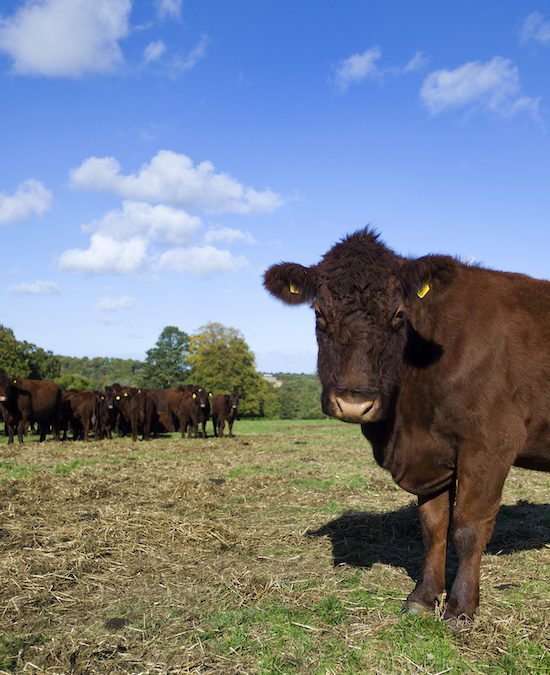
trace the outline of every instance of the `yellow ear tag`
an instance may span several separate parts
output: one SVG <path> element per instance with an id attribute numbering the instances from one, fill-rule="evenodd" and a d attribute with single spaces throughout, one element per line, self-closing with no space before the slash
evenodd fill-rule
<path id="1" fill-rule="evenodd" d="M 193 400 L 194 399 L 198 396 L 194 393 L 192 395 Z"/>
<path id="2" fill-rule="evenodd" d="M 18 382 L 17 381 L 15 378 L 13 381 L 14 384 Z"/>
<path id="3" fill-rule="evenodd" d="M 121 397 L 118 395 L 116 397 L 117 402 L 119 400 L 120 400 Z"/>
<path id="4" fill-rule="evenodd" d="M 128 393 L 126 392 L 124 392 L 124 397 L 128 397 Z"/>
<path id="5" fill-rule="evenodd" d="M 431 289 L 430 283 L 426 282 L 417 292 L 417 296 L 421 299 L 424 298 Z"/>
<path id="6" fill-rule="evenodd" d="M 291 282 L 289 285 L 289 290 L 291 294 L 300 294 L 301 291 L 296 287 L 295 287 L 293 283 Z"/>

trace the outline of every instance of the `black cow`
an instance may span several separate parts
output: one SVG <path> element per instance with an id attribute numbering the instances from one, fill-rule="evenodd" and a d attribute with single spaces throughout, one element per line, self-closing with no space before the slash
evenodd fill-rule
<path id="1" fill-rule="evenodd" d="M 459 560 L 458 570 L 448 598 L 444 618 L 471 617 L 479 606 L 480 559 L 492 531 L 506 477 L 512 465 L 550 472 L 550 283 L 525 276 L 468 266 L 449 256 L 430 255 L 416 259 L 402 257 L 389 250 L 373 232 L 364 229 L 346 238 L 327 252 L 319 263 L 308 268 L 291 262 L 273 266 L 265 274 L 265 288 L 288 304 L 309 303 L 315 311 L 318 348 L 318 371 L 323 386 L 322 405 L 324 412 L 347 422 L 360 424 L 379 464 L 390 471 L 396 483 L 419 498 L 419 510 L 426 556 L 416 587 L 407 598 L 406 607 L 415 613 L 430 610 L 444 591 L 447 536 L 450 523 Z"/>

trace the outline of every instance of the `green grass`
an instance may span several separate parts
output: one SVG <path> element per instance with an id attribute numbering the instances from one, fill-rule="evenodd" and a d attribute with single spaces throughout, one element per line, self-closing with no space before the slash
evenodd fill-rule
<path id="1" fill-rule="evenodd" d="M 40 470 L 40 467 L 32 464 L 25 465 L 15 460 L 6 460 L 4 461 L 0 461 L 0 476 L 9 479 L 22 479 L 31 476 Z"/>
<path id="2" fill-rule="evenodd" d="M 45 642 L 45 637 L 41 635 L 27 635 L 19 637 L 9 633 L 0 634 L 0 671 L 4 671 L 10 673 L 16 673 L 17 656 L 25 647 L 41 645 Z"/>

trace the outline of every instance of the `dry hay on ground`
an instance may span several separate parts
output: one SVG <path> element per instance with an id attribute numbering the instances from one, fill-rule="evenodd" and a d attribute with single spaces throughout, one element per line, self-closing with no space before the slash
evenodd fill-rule
<path id="1" fill-rule="evenodd" d="M 287 616 L 307 615 L 334 594 L 344 606 L 348 620 L 337 625 L 294 620 L 311 638 L 311 655 L 294 654 L 288 645 L 290 663 L 297 663 L 295 672 L 318 667 L 319 653 L 336 639 L 348 650 L 357 650 L 400 620 L 395 608 L 411 589 L 421 561 L 417 517 L 411 496 L 395 487 L 373 462 L 361 441 L 310 435 L 294 429 L 283 435 L 185 441 L 163 439 L 135 445 L 122 439 L 110 443 L 27 443 L 22 446 L 0 446 L 0 460 L 14 467 L 34 467 L 29 475 L 4 479 L 0 484 L 0 621 L 8 650 L 4 666 L 14 672 L 45 673 L 261 673 L 256 644 L 262 653 L 275 643 L 268 613 L 264 624 L 257 620 L 242 647 L 214 648 L 223 642 L 223 612 L 232 618 L 252 611 L 285 611 Z M 531 500 L 544 504 L 548 477 L 530 483 L 529 502 L 505 509 L 482 567 L 482 613 L 474 626 L 458 627 L 454 640 L 467 658 L 507 653 L 507 636 L 513 632 L 526 642 L 541 640 L 549 649 L 549 584 L 540 586 L 540 569 L 550 569 L 550 507 L 532 505 Z M 515 506 L 527 472 L 516 472 L 508 482 L 505 502 Z M 356 602 L 357 586 L 369 592 L 370 604 Z"/>

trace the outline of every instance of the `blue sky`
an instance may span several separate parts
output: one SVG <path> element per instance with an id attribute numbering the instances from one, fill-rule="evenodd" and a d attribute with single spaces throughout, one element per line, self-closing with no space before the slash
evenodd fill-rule
<path id="1" fill-rule="evenodd" d="M 464 2 L 235 0 L 4 0 L 0 8 L 0 232 L 3 260 L 0 276 L 0 323 L 13 329 L 17 337 L 62 355 L 143 358 L 166 324 L 193 333 L 212 320 L 241 330 L 262 371 L 314 372 L 316 352 L 312 312 L 305 307 L 287 308 L 269 297 L 262 287 L 262 273 L 271 264 L 284 260 L 312 264 L 341 237 L 370 223 L 397 253 L 417 256 L 432 252 L 454 254 L 490 267 L 550 277 L 550 5 L 510 1 Z"/>

